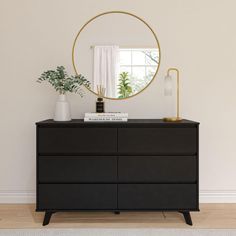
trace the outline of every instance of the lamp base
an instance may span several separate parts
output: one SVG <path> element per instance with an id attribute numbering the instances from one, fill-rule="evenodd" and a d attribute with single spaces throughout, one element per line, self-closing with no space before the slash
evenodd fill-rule
<path id="1" fill-rule="evenodd" d="M 182 118 L 178 117 L 167 117 L 162 119 L 164 120 L 162 121 L 169 122 L 178 122 L 182 121 Z"/>

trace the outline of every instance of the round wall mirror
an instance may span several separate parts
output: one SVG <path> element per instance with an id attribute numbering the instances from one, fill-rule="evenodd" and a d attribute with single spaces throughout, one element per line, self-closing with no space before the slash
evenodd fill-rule
<path id="1" fill-rule="evenodd" d="M 130 13 L 117 11 L 103 13 L 90 19 L 79 31 L 74 41 L 72 53 L 73 66 L 77 74 L 81 74 L 90 81 L 89 90 L 96 94 L 100 91 L 103 97 L 111 99 L 125 99 L 137 95 L 147 87 L 154 79 L 158 71 L 160 64 L 160 46 L 156 35 L 150 26 L 142 19 Z"/>

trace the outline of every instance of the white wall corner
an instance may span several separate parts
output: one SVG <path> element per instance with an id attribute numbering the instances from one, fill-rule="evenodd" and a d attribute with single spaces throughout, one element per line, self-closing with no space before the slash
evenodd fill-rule
<path id="1" fill-rule="evenodd" d="M 10 190 L 12 191 L 6 190 L 0 190 L 0 204 L 8 204 L 6 203 L 15 204 L 20 204 L 35 203 L 36 201 L 36 194 L 34 190 L 29 191 L 15 190 L 16 191 Z M 236 190 L 202 190 L 201 189 L 199 199 L 200 197 L 200 203 L 236 203 Z"/>

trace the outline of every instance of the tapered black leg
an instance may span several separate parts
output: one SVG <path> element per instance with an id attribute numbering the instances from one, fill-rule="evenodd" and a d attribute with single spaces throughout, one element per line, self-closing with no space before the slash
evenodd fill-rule
<path id="1" fill-rule="evenodd" d="M 180 211 L 180 213 L 182 213 L 184 217 L 186 224 L 191 225 L 192 227 L 193 223 L 192 225 L 192 221 L 191 217 L 190 212 L 184 211 Z"/>
<path id="2" fill-rule="evenodd" d="M 50 211 L 46 211 L 45 214 L 43 224 L 43 226 L 48 225 L 50 221 L 52 214 L 56 212 Z"/>
<path id="3" fill-rule="evenodd" d="M 115 214 L 120 214 L 120 211 L 114 211 Z"/>

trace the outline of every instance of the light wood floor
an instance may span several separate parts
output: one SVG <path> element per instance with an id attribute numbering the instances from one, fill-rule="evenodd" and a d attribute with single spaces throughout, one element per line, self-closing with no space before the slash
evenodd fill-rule
<path id="1" fill-rule="evenodd" d="M 191 213 L 194 226 L 189 226 L 185 224 L 182 214 L 175 212 L 126 212 L 116 215 L 110 212 L 85 212 L 57 213 L 52 216 L 50 224 L 45 228 L 89 228 L 94 227 L 111 228 L 138 228 L 136 227 L 145 228 L 149 227 L 156 228 L 232 228 L 236 228 L 236 204 L 201 204 L 201 211 Z M 39 228 L 43 227 L 42 224 L 44 213 L 35 212 L 35 205 L 31 204 L 25 205 L 17 204 L 5 205 L 0 203 L 0 228 Z"/>

